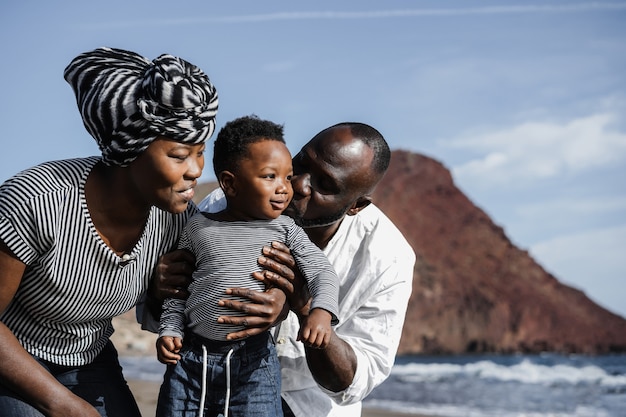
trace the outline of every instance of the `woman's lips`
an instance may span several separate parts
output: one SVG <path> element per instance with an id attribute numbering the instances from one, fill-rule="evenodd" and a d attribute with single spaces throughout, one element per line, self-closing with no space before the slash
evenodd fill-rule
<path id="1" fill-rule="evenodd" d="M 189 201 L 193 199 L 195 192 L 193 188 L 190 188 L 186 190 L 180 192 L 181 196 L 186 200 Z"/>

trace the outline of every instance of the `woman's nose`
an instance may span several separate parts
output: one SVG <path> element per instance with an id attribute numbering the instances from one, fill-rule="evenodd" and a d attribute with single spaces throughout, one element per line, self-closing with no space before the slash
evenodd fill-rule
<path id="1" fill-rule="evenodd" d="M 188 178 L 192 178 L 196 179 L 200 177 L 202 173 L 204 165 L 204 160 L 203 156 L 198 158 L 189 158 L 189 162 L 187 172 L 185 173 Z"/>

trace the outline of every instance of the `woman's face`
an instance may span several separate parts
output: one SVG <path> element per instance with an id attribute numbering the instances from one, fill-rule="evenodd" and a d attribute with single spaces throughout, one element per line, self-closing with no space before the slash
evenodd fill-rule
<path id="1" fill-rule="evenodd" d="M 205 144 L 190 145 L 160 137 L 150 144 L 148 148 L 136 159 L 128 167 L 131 173 L 130 177 L 134 183 L 139 197 L 144 202 L 172 213 L 180 213 L 186 210 L 189 202 L 194 196 L 194 188 L 197 184 L 197 179 L 201 176 L 204 165 L 204 156 Z"/>

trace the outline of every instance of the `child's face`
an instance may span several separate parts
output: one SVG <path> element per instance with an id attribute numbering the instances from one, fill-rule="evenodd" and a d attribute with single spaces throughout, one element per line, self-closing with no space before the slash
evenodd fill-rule
<path id="1" fill-rule="evenodd" d="M 291 184 L 291 178 L 293 174 L 291 154 L 284 143 L 274 140 L 262 140 L 249 145 L 248 151 L 249 157 L 242 160 L 237 171 L 235 180 L 236 186 L 236 196 L 229 201 L 229 208 L 238 212 L 246 218 L 255 219 L 273 219 L 278 217 L 289 204 L 293 195 L 293 190 Z"/>

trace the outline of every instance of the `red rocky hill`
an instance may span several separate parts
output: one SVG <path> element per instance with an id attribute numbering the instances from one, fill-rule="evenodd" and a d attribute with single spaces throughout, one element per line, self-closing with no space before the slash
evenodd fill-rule
<path id="1" fill-rule="evenodd" d="M 495 224 L 456 187 L 448 170 L 439 162 L 424 156 L 403 151 L 394 151 L 390 168 L 375 192 L 374 201 L 389 216 L 405 235 L 417 254 L 412 293 L 400 347 L 400 353 L 523 352 L 556 351 L 561 352 L 600 353 L 626 351 L 626 320 L 595 304 L 584 293 L 561 283 L 532 259 L 528 253 L 514 246 L 501 228 Z"/>
<path id="2" fill-rule="evenodd" d="M 511 352 L 538 352 L 545 351 L 594 354 L 626 351 L 626 320 L 604 309 L 593 302 L 582 292 L 562 284 L 533 260 L 529 254 L 513 245 L 502 228 L 495 224 L 454 185 L 450 172 L 441 163 L 422 155 L 401 151 L 393 151 L 390 168 L 374 193 L 374 201 L 396 224 L 416 251 L 417 259 L 413 281 L 413 288 L 399 350 L 399 354 L 420 353 Z M 196 201 L 201 199 L 217 184 L 211 183 L 198 186 Z"/>

